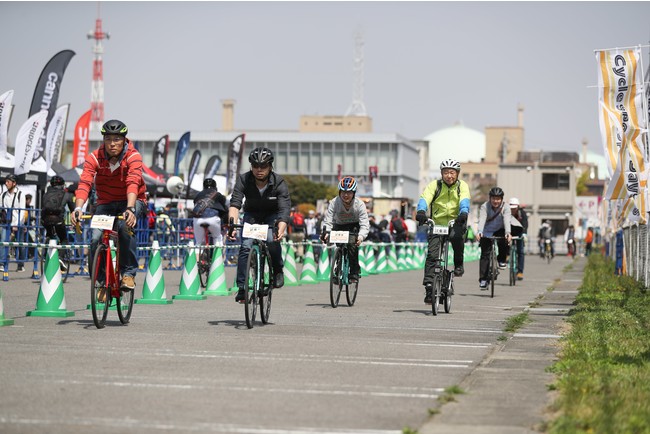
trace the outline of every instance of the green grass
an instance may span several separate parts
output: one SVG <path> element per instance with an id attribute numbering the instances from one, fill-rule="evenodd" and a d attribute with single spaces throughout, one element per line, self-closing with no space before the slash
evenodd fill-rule
<path id="1" fill-rule="evenodd" d="M 455 385 L 448 387 L 444 390 L 444 393 L 437 399 L 442 403 L 444 403 L 456 401 L 455 396 L 455 395 L 459 394 L 463 394 L 465 393 L 459 386 Z"/>
<path id="2" fill-rule="evenodd" d="M 561 341 L 562 346 L 560 360 L 551 367 L 550 371 L 556 374 L 556 380 L 551 387 L 560 393 L 552 408 L 559 415 L 547 425 L 549 434 L 590 433 L 650 433 L 650 326 L 650 294 L 641 290 L 640 284 L 633 279 L 625 276 L 615 276 L 613 263 L 597 254 L 591 254 L 584 275 L 584 279 L 569 319 L 571 330 Z"/>
<path id="3" fill-rule="evenodd" d="M 530 321 L 528 316 L 528 312 L 522 312 L 518 314 L 513 316 L 512 316 L 507 319 L 504 331 L 509 332 L 513 332 L 517 330 L 521 327 L 526 323 Z"/>

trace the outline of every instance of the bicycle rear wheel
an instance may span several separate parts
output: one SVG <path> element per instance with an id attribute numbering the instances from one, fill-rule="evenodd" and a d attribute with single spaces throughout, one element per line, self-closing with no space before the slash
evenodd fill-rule
<path id="1" fill-rule="evenodd" d="M 201 288 L 206 288 L 208 276 L 210 271 L 211 259 L 209 253 L 210 249 L 205 247 L 200 249 L 200 252 L 198 258 L 198 269 L 200 284 Z"/>
<path id="2" fill-rule="evenodd" d="M 268 323 L 271 309 L 273 286 L 273 276 L 270 256 L 266 255 L 263 261 L 264 268 L 260 272 L 261 281 L 260 285 L 263 285 L 266 290 L 266 295 L 259 297 L 261 319 L 264 325 Z"/>
<path id="3" fill-rule="evenodd" d="M 438 273 L 434 278 L 432 290 L 432 312 L 434 316 L 438 314 L 441 295 L 442 283 L 442 276 Z"/>
<path id="4" fill-rule="evenodd" d="M 260 282 L 260 276 L 259 251 L 257 246 L 253 246 L 248 257 L 245 286 L 245 314 L 246 324 L 249 329 L 253 328 L 257 310 L 258 298 L 258 293 Z"/>
<path id="5" fill-rule="evenodd" d="M 336 249 L 331 268 L 330 285 L 330 301 L 333 308 L 337 307 L 339 302 L 342 289 L 342 282 L 343 278 L 342 267 L 342 252 L 340 249 Z"/>
<path id="6" fill-rule="evenodd" d="M 450 313 L 451 309 L 452 301 L 452 296 L 454 292 L 453 272 L 449 271 L 448 274 L 448 279 L 446 287 L 447 291 L 445 295 L 443 295 L 443 302 L 444 308 L 446 313 Z"/>
<path id="7" fill-rule="evenodd" d="M 99 268 L 106 263 L 106 257 L 108 250 L 105 245 L 99 243 L 93 257 L 91 272 L 91 299 L 90 301 L 94 325 L 99 329 L 104 328 L 111 300 L 110 291 L 106 286 L 106 271 Z"/>

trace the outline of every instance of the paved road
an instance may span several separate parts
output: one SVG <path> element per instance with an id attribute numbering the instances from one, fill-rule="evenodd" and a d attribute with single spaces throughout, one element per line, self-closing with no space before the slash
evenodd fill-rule
<path id="1" fill-rule="evenodd" d="M 234 297 L 211 297 L 202 301 L 178 301 L 168 305 L 135 305 L 131 324 L 123 327 L 112 310 L 106 329 L 96 330 L 88 309 L 88 279 L 77 277 L 65 284 L 66 306 L 76 314 L 68 318 L 37 318 L 24 315 L 35 306 L 39 285 L 26 274 L 10 273 L 10 282 L 0 282 L 6 317 L 15 319 L 15 326 L 0 328 L 0 432 L 9 433 L 233 432 L 241 433 L 399 433 L 404 428 L 432 427 L 429 410 L 439 406 L 437 399 L 448 386 L 463 384 L 502 344 L 504 321 L 525 309 L 561 276 L 570 259 L 559 257 L 549 266 L 536 257 L 528 256 L 526 279 L 515 287 L 508 287 L 504 274 L 497 283 L 495 299 L 477 288 L 478 263 L 466 264 L 466 276 L 458 280 L 451 314 L 431 315 L 430 308 L 422 303 L 421 270 L 362 278 L 356 306 L 331 309 L 326 283 L 283 288 L 274 294 L 271 324 L 247 330 L 242 305 L 234 303 Z M 177 293 L 181 272 L 165 271 L 168 298 Z M 232 283 L 235 269 L 227 268 L 227 281 Z M 145 276 L 138 275 L 138 297 Z"/>

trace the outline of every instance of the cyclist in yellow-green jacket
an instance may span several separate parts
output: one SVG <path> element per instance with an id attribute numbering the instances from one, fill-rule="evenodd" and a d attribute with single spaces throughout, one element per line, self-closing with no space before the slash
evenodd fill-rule
<path id="1" fill-rule="evenodd" d="M 458 161 L 451 159 L 442 160 L 440 167 L 442 179 L 433 181 L 425 188 L 418 202 L 416 218 L 420 225 L 425 224 L 428 218 L 432 219 L 436 225 L 446 225 L 453 219 L 454 223 L 449 232 L 449 239 L 454 251 L 454 275 L 459 277 L 463 275 L 464 238 L 467 228 L 467 220 L 470 204 L 470 193 L 468 184 L 464 181 L 458 179 L 461 165 Z M 432 300 L 432 291 L 435 265 L 440 255 L 441 238 L 437 235 L 428 234 L 428 252 L 424 270 L 425 303 L 430 304 Z"/>

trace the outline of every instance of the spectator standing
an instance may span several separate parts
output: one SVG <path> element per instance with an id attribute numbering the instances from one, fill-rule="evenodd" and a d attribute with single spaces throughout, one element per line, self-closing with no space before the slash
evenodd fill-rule
<path id="1" fill-rule="evenodd" d="M 592 227 L 588 227 L 586 235 L 584 240 L 585 242 L 585 255 L 588 256 L 591 252 L 592 245 L 594 236 L 593 228 Z"/>
<path id="2" fill-rule="evenodd" d="M 317 228 L 318 220 L 316 217 L 314 210 L 309 210 L 307 219 L 305 219 L 306 232 L 308 240 L 317 240 L 319 237 L 319 232 L 317 232 Z"/>
<path id="3" fill-rule="evenodd" d="M 406 242 L 407 235 L 408 231 L 406 224 L 403 219 L 399 216 L 398 212 L 394 210 L 391 215 L 392 215 L 392 220 L 391 218 L 389 229 L 395 243 L 402 243 Z"/>
<path id="4" fill-rule="evenodd" d="M 289 239 L 295 244 L 296 256 L 296 261 L 302 262 L 304 254 L 304 244 L 306 233 L 306 226 L 304 216 L 302 213 L 294 208 L 291 208 L 289 231 Z"/>
<path id="5" fill-rule="evenodd" d="M 10 241 L 18 237 L 18 227 L 21 223 L 20 214 L 21 210 L 25 208 L 25 198 L 17 185 L 17 179 L 15 175 L 11 174 L 5 178 L 5 184 L 6 190 L 0 195 L 0 199 L 2 210 L 0 221 L 3 224 L 0 239 L 4 242 Z M 0 266 L 7 267 L 9 246 L 0 246 Z M 16 272 L 24 272 L 24 249 L 16 248 L 17 253 L 16 258 L 19 261 Z M 6 267 L 2 271 L 9 271 Z"/>

